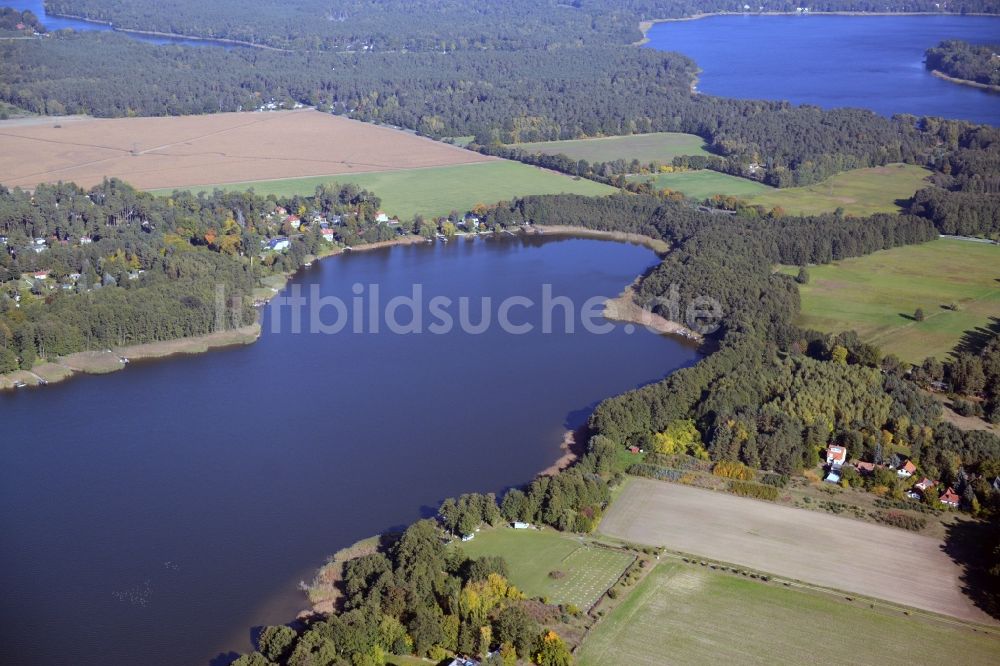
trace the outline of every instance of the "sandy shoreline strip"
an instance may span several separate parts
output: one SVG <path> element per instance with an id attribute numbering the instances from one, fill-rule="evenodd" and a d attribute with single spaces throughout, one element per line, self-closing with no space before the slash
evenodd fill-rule
<path id="1" fill-rule="evenodd" d="M 935 69 L 936 70 L 931 70 L 931 74 L 934 76 L 955 84 L 968 86 L 996 93 L 1000 93 L 1000 86 L 985 84 L 975 81 L 953 77 Z"/>
<path id="2" fill-rule="evenodd" d="M 567 225 L 533 225 L 532 227 L 522 229 L 521 233 L 528 235 L 556 235 L 583 238 L 591 238 L 624 242 L 644 246 L 662 256 L 668 252 L 670 248 L 669 243 L 645 235 L 626 232 L 599 230 Z"/>

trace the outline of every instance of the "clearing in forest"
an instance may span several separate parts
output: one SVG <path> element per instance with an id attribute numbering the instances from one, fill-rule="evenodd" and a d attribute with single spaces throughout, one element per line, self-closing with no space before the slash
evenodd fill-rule
<path id="1" fill-rule="evenodd" d="M 508 566 L 511 582 L 530 597 L 543 597 L 556 604 L 573 604 L 582 609 L 588 609 L 615 583 L 634 559 L 632 555 L 619 550 L 592 545 L 577 537 L 548 530 L 497 528 L 480 530 L 472 541 L 461 543 L 461 547 L 467 556 L 478 558 L 489 555 L 503 557 Z"/>
<path id="2" fill-rule="evenodd" d="M 798 323 L 802 326 L 826 332 L 857 331 L 864 341 L 878 345 L 885 353 L 894 353 L 905 361 L 918 363 L 931 356 L 944 360 L 969 331 L 990 326 L 1000 315 L 1000 245 L 951 239 L 940 239 L 923 244 L 900 247 L 825 265 L 808 267 L 810 282 L 800 287 L 802 310 Z M 924 321 L 916 321 L 914 314 L 918 308 L 924 311 Z M 785 271 L 796 275 L 798 268 L 786 267 Z"/>
<path id="3" fill-rule="evenodd" d="M 563 154 L 575 160 L 585 160 L 592 163 L 611 161 L 620 159 L 630 163 L 634 158 L 645 164 L 655 161 L 667 164 L 676 156 L 710 155 L 702 138 L 692 134 L 665 132 L 571 140 L 510 144 L 527 152 L 551 155 Z"/>

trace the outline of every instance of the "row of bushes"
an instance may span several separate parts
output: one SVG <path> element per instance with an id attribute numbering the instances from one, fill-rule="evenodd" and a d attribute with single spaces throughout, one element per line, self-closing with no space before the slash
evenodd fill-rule
<path id="1" fill-rule="evenodd" d="M 635 463 L 627 469 L 627 473 L 631 475 L 673 482 L 679 482 L 685 473 L 683 470 L 658 466 L 646 463 Z"/>
<path id="2" fill-rule="evenodd" d="M 918 532 L 923 530 L 927 522 L 926 518 L 907 514 L 900 511 L 891 510 L 887 511 L 881 510 L 875 510 L 870 513 L 871 517 L 878 522 L 891 526 Z"/>
<path id="3" fill-rule="evenodd" d="M 772 501 L 777 500 L 779 493 L 779 489 L 773 486 L 760 484 L 752 482 L 735 479 L 729 482 L 728 490 L 735 494 L 747 497 Z"/>

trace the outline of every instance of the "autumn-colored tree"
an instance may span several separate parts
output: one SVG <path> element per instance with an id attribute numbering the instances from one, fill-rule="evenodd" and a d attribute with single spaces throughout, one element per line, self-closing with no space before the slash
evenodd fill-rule
<path id="1" fill-rule="evenodd" d="M 668 455 L 691 455 L 700 459 L 707 460 L 709 456 L 703 445 L 700 433 L 691 419 L 672 421 L 665 430 L 653 436 L 653 448 L 656 452 Z"/>
<path id="2" fill-rule="evenodd" d="M 539 648 L 534 657 L 534 662 L 540 666 L 569 666 L 572 662 L 572 657 L 568 648 L 565 643 L 556 632 L 550 630 L 541 637 Z"/>

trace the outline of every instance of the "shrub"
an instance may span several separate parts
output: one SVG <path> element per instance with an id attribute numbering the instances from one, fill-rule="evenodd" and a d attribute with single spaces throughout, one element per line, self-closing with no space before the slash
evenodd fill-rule
<path id="1" fill-rule="evenodd" d="M 727 461 L 720 461 L 713 469 L 713 474 L 721 477 L 748 481 L 755 478 L 755 474 L 754 470 L 739 462 Z"/>
<path id="2" fill-rule="evenodd" d="M 566 574 L 559 570 L 553 570 L 548 573 L 548 577 L 556 580 L 564 578 Z"/>
<path id="3" fill-rule="evenodd" d="M 926 525 L 926 518 L 912 515 L 893 510 L 885 511 L 881 510 L 871 511 L 872 518 L 881 523 L 896 527 L 913 531 L 921 531 Z"/>

